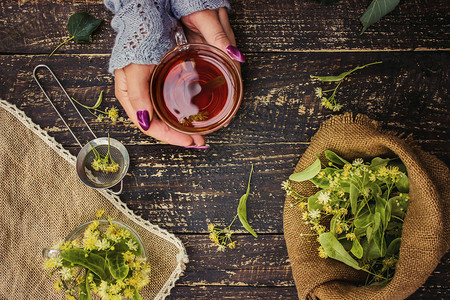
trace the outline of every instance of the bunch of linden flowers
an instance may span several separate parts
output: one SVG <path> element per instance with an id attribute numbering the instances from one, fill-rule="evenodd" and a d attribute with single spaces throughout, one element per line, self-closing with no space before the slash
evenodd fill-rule
<path id="1" fill-rule="evenodd" d="M 409 202 L 409 182 L 404 165 L 397 159 L 375 157 L 371 161 L 366 163 L 360 158 L 356 159 L 351 163 L 340 157 L 334 152 L 325 150 L 325 158 L 329 161 L 328 166 L 323 168 L 319 159 L 303 171 L 290 176 L 290 181 L 283 182 L 282 187 L 294 200 L 291 205 L 298 208 L 305 223 L 309 225 L 313 233 L 304 233 L 300 236 L 316 236 L 319 243 L 318 254 L 321 258 L 329 257 L 342 262 L 354 268 L 368 273 L 366 284 L 386 284 L 393 278 L 399 254 L 403 222 Z M 292 181 L 302 182 L 309 180 L 320 189 L 314 195 L 307 197 L 300 194 L 292 187 Z"/>
<path id="2" fill-rule="evenodd" d="M 96 147 L 92 146 L 92 144 L 90 144 L 93 152 L 95 156 L 91 164 L 91 167 L 96 171 L 102 171 L 106 173 L 115 173 L 119 171 L 120 167 L 118 163 L 114 161 L 111 155 L 110 148 L 110 137 L 108 133 L 108 150 L 106 155 L 104 156 L 100 154 Z"/>
<path id="3" fill-rule="evenodd" d="M 60 251 L 59 256 L 47 259 L 44 263 L 44 269 L 51 270 L 50 275 L 57 274 L 58 278 L 54 285 L 56 292 L 64 289 L 67 300 L 77 299 L 82 300 L 92 299 L 91 294 L 105 300 L 140 299 L 139 290 L 150 283 L 150 267 L 145 257 L 142 256 L 142 248 L 128 229 L 121 227 L 110 218 L 106 220 L 96 220 L 90 223 L 84 232 L 81 241 L 76 239 L 71 241 L 60 242 L 51 249 Z M 100 219 L 104 211 L 100 210 L 95 214 Z"/>

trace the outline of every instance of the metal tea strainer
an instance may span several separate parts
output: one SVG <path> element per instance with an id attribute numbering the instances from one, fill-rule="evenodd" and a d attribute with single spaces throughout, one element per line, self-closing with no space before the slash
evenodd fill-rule
<path id="1" fill-rule="evenodd" d="M 115 139 L 107 137 L 98 138 L 87 123 L 66 91 L 63 87 L 58 79 L 49 67 L 41 64 L 35 67 L 32 75 L 42 91 L 69 131 L 81 148 L 81 150 L 77 156 L 76 165 L 76 169 L 78 176 L 83 183 L 91 188 L 100 189 L 110 188 L 116 185 L 120 182 L 120 191 L 110 191 L 116 195 L 121 194 L 123 187 L 123 179 L 128 170 L 130 161 L 129 155 L 124 145 Z M 95 139 L 83 146 L 73 132 L 52 101 L 38 79 L 36 73 L 39 68 L 43 68 L 47 69 L 58 84 L 82 120 Z M 107 155 L 109 147 L 110 155 L 115 162 L 119 164 L 119 171 L 114 173 L 110 172 L 108 173 L 101 171 L 95 171 L 91 165 L 95 157 L 92 146 L 103 156 Z"/>

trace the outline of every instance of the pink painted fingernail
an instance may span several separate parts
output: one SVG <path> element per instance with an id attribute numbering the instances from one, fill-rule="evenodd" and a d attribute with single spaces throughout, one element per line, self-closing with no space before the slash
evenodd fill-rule
<path id="1" fill-rule="evenodd" d="M 232 45 L 230 45 L 226 47 L 226 49 L 227 53 L 231 56 L 230 57 L 237 61 L 242 63 L 245 62 L 245 58 L 241 52 L 235 47 Z"/>
<path id="2" fill-rule="evenodd" d="M 148 129 L 150 125 L 150 121 L 149 114 L 147 110 L 139 110 L 141 111 L 137 111 L 137 118 L 139 123 L 144 131 L 148 130 Z"/>
<path id="3" fill-rule="evenodd" d="M 184 146 L 184 148 L 193 149 L 208 149 L 210 147 L 209 144 L 205 144 L 204 146 L 191 145 L 189 146 Z"/>

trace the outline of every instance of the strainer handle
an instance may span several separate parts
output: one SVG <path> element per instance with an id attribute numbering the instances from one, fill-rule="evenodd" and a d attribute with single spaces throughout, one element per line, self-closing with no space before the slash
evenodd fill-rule
<path id="1" fill-rule="evenodd" d="M 120 183 L 120 190 L 116 192 L 114 191 L 110 188 L 111 193 L 113 193 L 115 195 L 120 195 L 122 193 L 123 189 L 123 180 L 121 180 Z"/>
<path id="2" fill-rule="evenodd" d="M 37 77 L 36 73 L 39 68 L 46 68 L 50 73 L 56 81 L 78 114 L 86 126 L 94 137 L 94 138 L 98 138 L 97 137 L 90 127 L 77 108 L 75 104 L 70 97 L 56 76 L 48 66 L 43 64 L 39 64 L 41 65 L 36 66 L 33 71 L 33 76 L 38 85 L 46 97 L 65 125 L 68 129 L 69 131 L 81 148 L 83 148 L 83 146 L 73 132 L 52 101 L 44 89 Z"/>

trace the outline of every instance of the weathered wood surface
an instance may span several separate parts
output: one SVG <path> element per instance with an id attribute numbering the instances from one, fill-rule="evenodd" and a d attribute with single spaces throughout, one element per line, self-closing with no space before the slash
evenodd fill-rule
<path id="1" fill-rule="evenodd" d="M 231 23 L 238 29 L 237 40 L 239 47 L 245 52 L 277 51 L 281 52 L 292 51 L 370 51 L 388 50 L 389 51 L 450 49 L 450 29 L 449 14 L 450 2 L 446 0 L 424 0 L 405 1 L 382 21 L 372 26 L 364 35 L 360 36 L 361 26 L 359 19 L 371 1 L 343 0 L 331 6 L 321 6 L 313 1 L 269 0 L 259 1 L 236 0 L 231 2 L 234 11 L 231 15 Z M 103 6 L 102 1 L 84 0 L 65 1 L 37 0 L 6 0 L 0 2 L 0 52 L 9 53 L 49 53 L 67 36 L 66 23 L 69 15 L 77 11 L 89 11 L 98 18 L 102 18 L 106 20 L 94 37 L 94 41 L 91 45 L 70 43 L 61 48 L 58 53 L 109 53 L 113 43 L 114 32 L 110 28 L 111 13 Z"/>
<path id="2" fill-rule="evenodd" d="M 242 67 L 245 88 L 244 101 L 238 113 L 229 126 L 208 136 L 209 150 L 201 151 L 165 145 L 143 135 L 128 121 L 112 125 L 97 122 L 85 111 L 81 111 L 98 134 L 108 131 L 126 145 L 131 157 L 130 173 L 126 176 L 122 200 L 139 215 L 178 235 L 186 246 L 190 260 L 185 273 L 172 292 L 171 299 L 259 299 L 296 299 L 296 291 L 283 238 L 282 213 L 284 197 L 279 184 L 287 178 L 322 122 L 334 114 L 322 108 L 314 95 L 314 88 L 320 84 L 310 80 L 309 75 L 338 74 L 356 66 L 375 61 L 385 62 L 354 73 L 342 86 L 337 98 L 344 106 L 343 111 L 365 114 L 384 123 L 386 129 L 412 136 L 423 149 L 450 163 L 448 132 L 450 121 L 448 96 L 450 41 L 449 2 L 445 0 L 403 1 L 397 9 L 361 36 L 359 18 L 368 3 L 348 0 L 326 8 L 311 1 L 241 1 L 231 1 L 234 9 L 231 19 L 239 46 L 245 53 L 247 61 Z M 15 104 L 74 154 L 78 153 L 78 147 L 32 79 L 32 68 L 41 63 L 49 64 L 72 96 L 82 101 L 95 101 L 100 91 L 105 90 L 106 106 L 119 105 L 114 97 L 113 78 L 105 71 L 115 33 L 109 28 L 111 15 L 100 1 L 63 1 L 7 0 L 0 3 L 0 98 Z M 244 193 L 251 163 L 255 166 L 248 211 L 250 224 L 260 235 L 256 240 L 236 225 L 238 249 L 220 254 L 208 239 L 206 228 L 209 222 L 224 225 L 233 218 L 239 197 Z M 53 57 L 46 56 L 67 36 L 65 25 L 69 14 L 82 9 L 106 20 L 97 32 L 91 45 L 68 43 Z M 425 284 L 410 299 L 449 299 L 449 271 L 450 255 L 447 254 Z M 58 102 L 74 128 L 86 141 L 90 138 L 68 104 Z M 52 83 L 43 78 L 49 90 L 53 90 Z"/>

